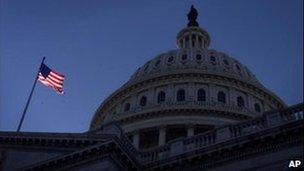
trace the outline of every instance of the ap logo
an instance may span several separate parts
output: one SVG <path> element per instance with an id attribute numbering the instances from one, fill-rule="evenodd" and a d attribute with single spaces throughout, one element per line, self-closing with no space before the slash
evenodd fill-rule
<path id="1" fill-rule="evenodd" d="M 289 167 L 299 167 L 301 165 L 301 161 L 299 160 L 290 160 L 289 165 Z"/>

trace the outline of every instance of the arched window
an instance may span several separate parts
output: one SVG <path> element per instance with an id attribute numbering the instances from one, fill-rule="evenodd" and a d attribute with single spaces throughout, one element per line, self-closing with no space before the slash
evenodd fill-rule
<path id="1" fill-rule="evenodd" d="M 222 61 L 226 64 L 224 65 L 227 65 L 228 67 L 229 63 L 226 59 Z"/>
<path id="2" fill-rule="evenodd" d="M 257 103 L 255 103 L 254 106 L 256 112 L 261 112 L 261 108 L 259 104 Z"/>
<path id="3" fill-rule="evenodd" d="M 124 107 L 124 111 L 129 111 L 130 109 L 130 103 L 126 103 Z"/>
<path id="4" fill-rule="evenodd" d="M 224 92 L 220 91 L 219 93 L 218 91 L 217 99 L 218 97 L 218 102 L 226 103 L 226 96 Z"/>
<path id="5" fill-rule="evenodd" d="M 161 91 L 158 93 L 158 103 L 164 102 L 166 97 L 166 96 L 165 92 Z"/>
<path id="6" fill-rule="evenodd" d="M 187 58 L 187 54 L 183 54 L 182 56 L 182 60 L 186 60 Z"/>
<path id="7" fill-rule="evenodd" d="M 204 89 L 199 89 L 197 93 L 197 101 L 206 101 L 206 94 Z"/>
<path id="8" fill-rule="evenodd" d="M 177 92 L 177 101 L 185 101 L 185 90 L 183 89 L 179 89 Z"/>
<path id="9" fill-rule="evenodd" d="M 217 59 L 213 56 L 210 57 L 211 62 L 215 62 L 216 60 Z"/>
<path id="10" fill-rule="evenodd" d="M 199 54 L 197 54 L 196 57 L 197 60 L 202 60 L 202 56 Z"/>
<path id="11" fill-rule="evenodd" d="M 140 102 L 140 106 L 146 106 L 147 102 L 147 98 L 148 97 L 145 96 L 141 97 Z"/>
<path id="12" fill-rule="evenodd" d="M 243 97 L 239 96 L 238 98 L 237 96 L 237 106 L 240 107 L 244 107 L 245 103 Z"/>

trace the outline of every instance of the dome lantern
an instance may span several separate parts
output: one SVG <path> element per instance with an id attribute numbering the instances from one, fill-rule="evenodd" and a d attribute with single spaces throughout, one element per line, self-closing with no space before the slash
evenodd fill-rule
<path id="1" fill-rule="evenodd" d="M 179 48 L 184 49 L 206 49 L 209 47 L 210 43 L 210 37 L 208 33 L 204 29 L 200 28 L 198 22 L 196 21 L 198 14 L 197 10 L 195 9 L 193 5 L 192 4 L 190 11 L 187 15 L 189 21 L 186 28 L 185 28 L 178 33 L 177 38 L 177 44 Z"/>

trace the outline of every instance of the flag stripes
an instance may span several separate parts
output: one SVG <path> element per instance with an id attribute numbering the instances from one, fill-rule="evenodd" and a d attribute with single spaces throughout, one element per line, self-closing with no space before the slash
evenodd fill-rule
<path id="1" fill-rule="evenodd" d="M 62 94 L 63 94 L 63 82 L 65 78 L 64 75 L 58 73 L 54 71 L 49 68 L 44 64 L 42 64 L 38 77 L 38 81 L 39 81 L 44 85 L 49 87 L 56 91 L 57 93 Z"/>

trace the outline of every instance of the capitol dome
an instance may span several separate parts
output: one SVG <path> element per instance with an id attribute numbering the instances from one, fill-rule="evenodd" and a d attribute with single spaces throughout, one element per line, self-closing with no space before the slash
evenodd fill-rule
<path id="1" fill-rule="evenodd" d="M 120 123 L 124 133 L 128 136 L 133 143 L 135 147 L 142 149 L 150 148 L 163 145 L 172 140 L 179 138 L 193 136 L 224 125 L 231 124 L 254 118 L 269 110 L 284 108 L 287 107 L 282 100 L 263 86 L 249 69 L 234 58 L 224 53 L 209 48 L 211 40 L 209 34 L 204 29 L 200 28 L 196 20 L 197 16 L 197 12 L 195 8 L 191 7 L 188 17 L 189 22 L 186 28 L 182 29 L 178 34 L 176 40 L 178 48 L 158 55 L 146 63 L 141 67 L 131 76 L 130 80 L 108 97 L 100 106 L 97 110 L 92 120 L 90 128 L 91 131 L 96 130 L 105 122 L 116 121 Z"/>

